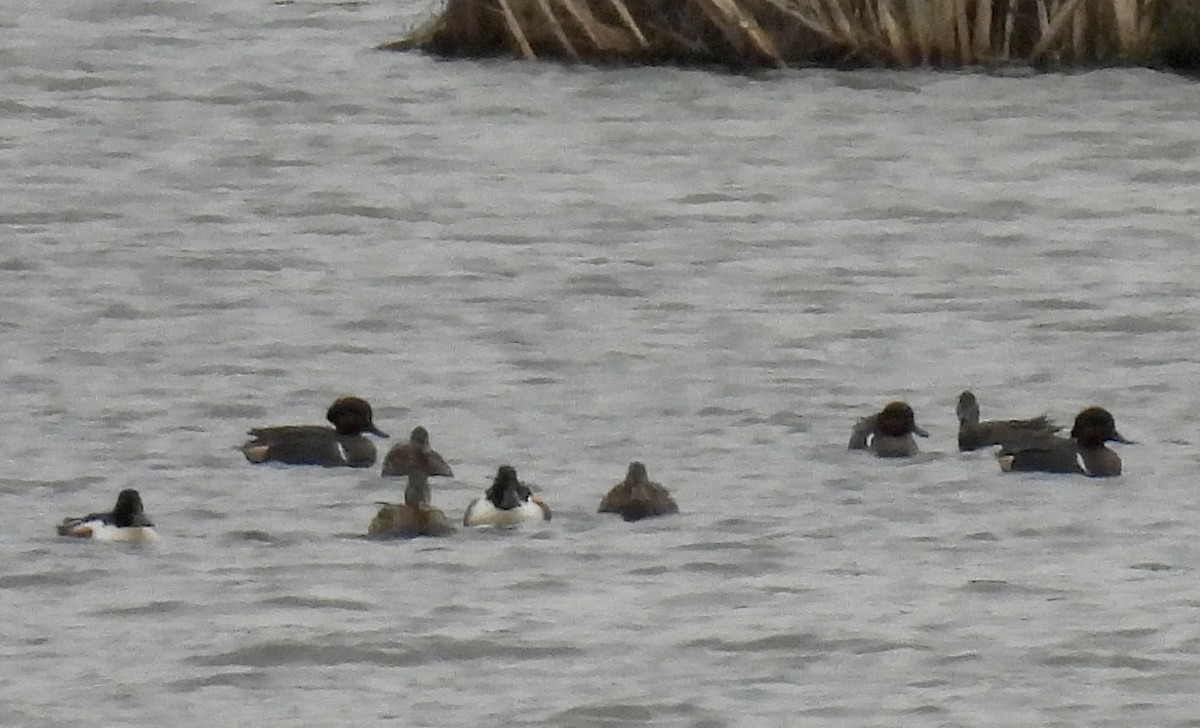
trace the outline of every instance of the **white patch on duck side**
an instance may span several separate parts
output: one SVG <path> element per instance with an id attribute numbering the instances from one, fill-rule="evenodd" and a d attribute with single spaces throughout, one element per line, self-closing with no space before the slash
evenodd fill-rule
<path id="1" fill-rule="evenodd" d="M 463 523 L 467 526 L 479 526 L 516 527 L 526 523 L 537 523 L 545 520 L 545 514 L 541 506 L 531 501 L 525 501 L 518 507 L 507 510 L 498 509 L 485 496 L 472 501 L 464 515 Z"/>
<path id="2" fill-rule="evenodd" d="M 94 539 L 114 542 L 137 543 L 153 542 L 157 540 L 157 534 L 153 527 L 108 527 L 107 532 L 92 535 Z"/>
<path id="3" fill-rule="evenodd" d="M 1092 474 L 1088 468 L 1084 458 L 1082 454 L 1077 452 L 1075 456 L 1076 461 L 1077 465 L 1082 473 L 1090 477 Z"/>
<path id="4" fill-rule="evenodd" d="M 140 526 L 120 527 L 105 523 L 101 520 L 93 520 L 76 524 L 71 527 L 66 535 L 81 538 L 89 538 L 97 541 L 135 543 L 149 542 L 157 540 L 157 533 L 153 527 Z"/>
<path id="5" fill-rule="evenodd" d="M 348 463 L 349 461 L 348 455 L 346 450 L 343 444 L 339 441 L 335 441 L 338 453 L 343 463 Z"/>
<path id="6" fill-rule="evenodd" d="M 261 463 L 266 462 L 269 458 L 269 448 L 265 445 L 254 446 L 246 445 L 242 449 L 245 456 L 251 463 Z"/>

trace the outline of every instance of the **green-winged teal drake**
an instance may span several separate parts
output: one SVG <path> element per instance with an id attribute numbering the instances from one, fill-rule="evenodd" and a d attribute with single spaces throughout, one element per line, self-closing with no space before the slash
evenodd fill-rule
<path id="1" fill-rule="evenodd" d="M 455 531 L 442 510 L 432 507 L 429 475 L 452 476 L 450 468 L 441 457 L 428 448 L 428 436 L 423 427 L 418 426 L 412 433 L 410 444 L 422 442 L 427 453 L 419 449 L 405 457 L 396 456 L 393 463 L 392 475 L 408 475 L 404 504 L 380 503 L 381 507 L 369 525 L 368 536 L 395 538 L 413 538 L 419 536 L 447 536 Z M 389 454 L 389 458 L 398 451 L 395 447 Z M 385 461 L 385 475 L 388 465 Z"/>
<path id="2" fill-rule="evenodd" d="M 120 492 L 113 510 L 105 513 L 94 513 L 86 516 L 65 518 L 56 528 L 58 535 L 79 538 L 86 538 L 103 541 L 136 542 L 154 541 L 157 537 L 153 524 L 145 514 L 142 501 L 137 490 L 125 489 Z"/>
<path id="3" fill-rule="evenodd" d="M 1011 449 L 1018 449 L 1053 435 L 1061 428 L 1043 416 L 1027 419 L 1017 419 L 981 421 L 979 403 L 971 390 L 964 390 L 959 396 L 956 408 L 956 413 L 959 421 L 958 446 L 960 451 L 969 451 L 997 445 Z"/>
<path id="4" fill-rule="evenodd" d="M 916 424 L 913 409 L 904 401 L 891 401 L 879 412 L 859 420 L 854 426 L 848 448 L 854 450 L 869 450 L 879 457 L 908 457 L 917 454 L 919 450 L 913 434 L 928 438 L 928 433 Z"/>
<path id="5" fill-rule="evenodd" d="M 642 462 L 631 462 L 624 480 L 614 485 L 602 499 L 597 512 L 620 514 L 625 521 L 635 521 L 645 518 L 679 513 L 678 506 L 666 488 L 657 482 L 649 480 L 646 468 Z"/>
<path id="6" fill-rule="evenodd" d="M 551 510 L 541 498 L 532 494 L 531 489 L 519 481 L 515 469 L 507 465 L 502 465 L 499 469 L 492 485 L 483 496 L 475 499 L 468 505 L 463 518 L 463 524 L 468 527 L 479 526 L 489 526 L 512 527 L 527 523 L 533 523 L 551 520 Z"/>
<path id="7" fill-rule="evenodd" d="M 1049 436 L 1037 443 L 1017 448 L 1001 450 L 998 458 L 1002 471 L 1033 471 L 1082 474 L 1091 477 L 1110 477 L 1120 475 L 1122 471 L 1122 461 L 1118 454 L 1104 444 L 1108 441 L 1130 444 L 1116 429 L 1114 417 L 1102 407 L 1087 407 L 1076 416 L 1069 438 Z"/>
<path id="8" fill-rule="evenodd" d="M 271 461 L 299 465 L 319 465 L 327 467 L 347 466 L 356 468 L 369 467 L 375 463 L 377 454 L 375 444 L 363 434 L 368 433 L 385 438 L 389 436 L 374 426 L 372 409 L 368 402 L 358 397 L 342 397 L 333 402 L 327 411 L 326 417 L 333 427 L 318 425 L 299 425 L 268 427 L 251 429 L 248 434 L 253 438 L 245 443 L 241 449 L 247 459 L 255 464 Z"/>

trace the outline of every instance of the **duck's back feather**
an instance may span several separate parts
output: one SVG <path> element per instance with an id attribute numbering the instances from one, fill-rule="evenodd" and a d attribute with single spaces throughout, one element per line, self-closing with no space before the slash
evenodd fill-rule
<path id="1" fill-rule="evenodd" d="M 374 463 L 376 458 L 376 447 L 370 439 L 362 435 L 340 435 L 330 428 L 319 426 L 284 426 L 251 430 L 254 439 L 247 442 L 242 446 L 242 451 L 249 461 L 258 463 L 272 461 L 293 465 L 307 465 L 368 467 Z"/>
<path id="2" fill-rule="evenodd" d="M 404 504 L 384 503 L 369 525 L 368 535 L 383 538 L 412 538 L 420 536 L 442 537 L 452 534 L 455 530 L 441 510 L 424 504 L 416 506 Z"/>

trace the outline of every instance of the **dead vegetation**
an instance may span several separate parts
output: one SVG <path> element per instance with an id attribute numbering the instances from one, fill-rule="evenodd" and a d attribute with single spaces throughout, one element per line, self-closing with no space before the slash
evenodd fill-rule
<path id="1" fill-rule="evenodd" d="M 443 11 L 403 38 L 381 47 L 399 50 L 416 49 L 440 55 L 478 57 L 509 55 L 527 59 L 550 58 L 580 62 L 703 63 L 743 67 L 775 67 L 816 64 L 879 64 L 947 67 L 1008 65 L 1059 66 L 1125 64 L 1200 66 L 1200 0 L 446 0 Z"/>

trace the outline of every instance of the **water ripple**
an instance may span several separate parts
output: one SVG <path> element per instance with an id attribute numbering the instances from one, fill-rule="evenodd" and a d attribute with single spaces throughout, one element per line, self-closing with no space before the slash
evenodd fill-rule
<path id="1" fill-rule="evenodd" d="M 274 667 L 292 665 L 328 665 L 362 664 L 386 667 L 401 667 L 446 661 L 457 662 L 487 661 L 496 659 L 515 660 L 529 660 L 559 658 L 582 654 L 581 649 L 570 647 L 546 647 L 523 645 L 508 645 L 484 640 L 466 641 L 442 638 L 426 638 L 411 646 L 391 648 L 386 647 L 336 644 L 317 645 L 286 641 L 266 642 L 220 654 L 187 658 L 190 663 L 210 667 L 242 666 L 247 667 Z"/>

